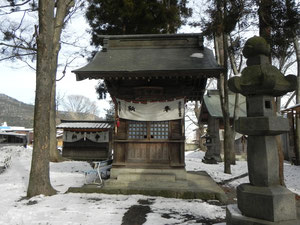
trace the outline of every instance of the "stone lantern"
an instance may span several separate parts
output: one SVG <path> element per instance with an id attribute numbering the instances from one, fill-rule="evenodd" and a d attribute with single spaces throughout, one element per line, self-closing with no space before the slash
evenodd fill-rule
<path id="1" fill-rule="evenodd" d="M 227 208 L 227 225 L 260 225 L 265 224 L 296 225 L 300 224 L 300 220 L 297 217 L 295 198 L 295 194 L 279 184 L 279 163 L 278 154 L 275 136 L 289 131 L 289 125 L 287 119 L 277 116 L 274 101 L 274 97 L 280 96 L 296 89 L 296 76 L 291 75 L 285 76 L 275 67 L 269 63 L 270 48 L 266 41 L 260 37 L 254 36 L 247 41 L 243 50 L 243 54 L 247 59 L 247 66 L 242 72 L 241 77 L 236 77 L 229 79 L 228 85 L 230 90 L 236 93 L 240 93 L 246 97 L 247 105 L 247 117 L 239 117 L 236 128 L 237 132 L 248 135 L 247 159 L 250 183 L 242 184 L 237 187 L 237 205 L 229 205 Z"/>

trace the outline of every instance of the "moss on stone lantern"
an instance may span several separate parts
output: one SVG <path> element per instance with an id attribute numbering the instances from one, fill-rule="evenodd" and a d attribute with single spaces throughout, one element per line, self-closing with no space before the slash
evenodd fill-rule
<path id="1" fill-rule="evenodd" d="M 285 94 L 296 89 L 296 76 L 290 75 L 285 76 L 275 67 L 270 64 L 269 60 L 270 52 L 270 48 L 266 41 L 261 37 L 255 36 L 249 39 L 248 39 L 243 50 L 243 54 L 247 59 L 247 66 L 242 72 L 241 77 L 236 77 L 229 79 L 228 86 L 229 84 L 229 89 L 236 93 L 240 93 L 245 96 L 252 95 L 259 95 L 280 96 Z"/>

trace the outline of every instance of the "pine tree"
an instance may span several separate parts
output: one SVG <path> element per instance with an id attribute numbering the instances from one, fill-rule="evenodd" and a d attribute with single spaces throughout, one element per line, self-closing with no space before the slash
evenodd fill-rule
<path id="1" fill-rule="evenodd" d="M 102 45 L 101 40 L 97 35 L 110 35 L 133 34 L 148 34 L 171 33 L 175 33 L 181 25 L 185 24 L 186 20 L 192 13 L 192 9 L 187 7 L 188 0 L 125 0 L 90 0 L 86 14 L 86 18 L 88 19 L 90 27 L 91 27 L 92 39 L 91 43 L 96 46 Z"/>
<path id="2" fill-rule="evenodd" d="M 99 35 L 111 35 L 134 34 L 150 34 L 171 33 L 175 33 L 180 26 L 186 23 L 186 19 L 192 15 L 192 9 L 187 7 L 188 0 L 117 0 L 113 1 L 109 0 L 89 0 L 86 14 L 86 18 L 88 19 L 91 29 L 92 37 L 91 44 L 98 47 L 102 44 L 102 38 L 99 38 Z M 100 81 L 96 89 L 99 99 L 106 99 L 107 90 L 104 82 Z"/>

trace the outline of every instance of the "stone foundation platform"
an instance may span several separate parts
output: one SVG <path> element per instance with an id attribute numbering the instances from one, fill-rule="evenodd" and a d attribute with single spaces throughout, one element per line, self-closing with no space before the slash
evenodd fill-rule
<path id="1" fill-rule="evenodd" d="M 226 225 L 300 225 L 300 206 L 297 207 L 297 219 L 293 220 L 281 221 L 276 222 L 272 222 L 264 220 L 248 217 L 245 216 L 240 213 L 242 212 L 238 209 L 237 204 L 233 204 L 235 205 L 228 205 L 226 211 Z"/>
<path id="2" fill-rule="evenodd" d="M 213 180 L 206 172 L 187 172 L 183 169 L 130 169 L 126 168 L 119 169 L 113 168 L 111 172 L 111 178 L 105 181 L 103 187 L 95 184 L 87 184 L 81 187 L 73 187 L 69 188 L 68 192 L 93 193 L 122 194 L 140 194 L 154 196 L 158 196 L 174 198 L 191 199 L 218 200 L 224 203 L 228 200 L 224 192 Z"/>

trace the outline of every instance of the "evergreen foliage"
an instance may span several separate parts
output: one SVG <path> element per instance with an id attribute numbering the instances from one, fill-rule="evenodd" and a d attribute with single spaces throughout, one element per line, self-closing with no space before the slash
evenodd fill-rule
<path id="1" fill-rule="evenodd" d="M 271 36 L 272 56 L 274 58 L 279 58 L 286 57 L 294 52 L 293 45 L 293 40 L 295 36 L 300 35 L 300 2 L 296 3 L 296 0 L 284 0 L 286 1 L 278 0 L 272 0 L 271 15 L 271 25 L 270 23 L 271 31 Z"/>
<path id="2" fill-rule="evenodd" d="M 192 15 L 192 9 L 187 7 L 188 0 L 108 0 L 88 0 L 88 6 L 86 14 L 91 29 L 92 37 L 91 44 L 98 47 L 102 44 L 102 39 L 98 35 L 111 35 L 134 34 L 148 34 L 171 33 L 175 33 L 181 25 L 186 24 L 186 19 Z M 104 81 L 100 81 L 96 87 L 96 91 L 98 95 L 98 99 L 105 99 L 107 94 L 107 89 Z M 92 54 L 95 55 L 96 51 Z"/>
<path id="3" fill-rule="evenodd" d="M 175 33 L 179 27 L 185 23 L 187 18 L 192 15 L 192 9 L 187 7 L 188 0 L 113 0 L 88 0 L 88 6 L 86 16 L 92 29 L 91 31 L 92 35 L 91 43 L 97 47 L 102 44 L 102 39 L 97 35 L 111 35 L 134 34 L 148 34 L 171 33 Z"/>
<path id="4" fill-rule="evenodd" d="M 297 35 L 300 36 L 300 3 L 295 0 L 270 0 L 270 6 L 267 10 L 267 15 L 264 14 L 263 10 L 259 8 L 263 2 L 256 0 L 211 0 L 212 3 L 206 12 L 208 16 L 207 18 L 202 20 L 202 26 L 204 34 L 212 40 L 214 36 L 217 33 L 223 32 L 227 34 L 231 34 L 231 38 L 233 38 L 232 32 L 237 29 L 242 30 L 252 25 L 260 26 L 258 19 L 259 15 L 266 24 L 270 29 L 270 36 L 271 54 L 273 58 L 280 58 L 291 55 L 293 38 Z M 233 41 L 229 47 L 229 51 L 237 52 L 244 43 L 239 42 L 244 41 L 238 37 L 232 40 Z M 222 14 L 218 13 L 222 10 Z M 264 18 L 265 16 L 269 18 Z"/>
<path id="5" fill-rule="evenodd" d="M 241 20 L 244 16 L 249 16 L 253 9 L 249 5 L 249 1 L 241 0 L 225 0 L 221 1 L 217 0 L 212 0 L 212 4 L 208 8 L 206 12 L 208 17 L 202 19 L 202 26 L 204 35 L 211 39 L 213 38 L 216 33 L 223 33 L 230 34 L 236 27 L 238 22 L 240 27 L 246 27 L 250 25 L 246 17 L 245 20 Z"/>

